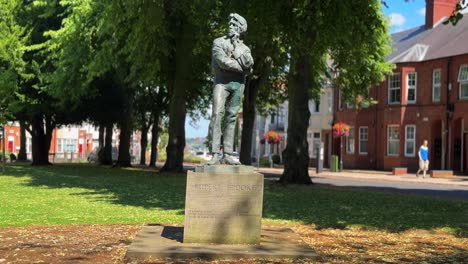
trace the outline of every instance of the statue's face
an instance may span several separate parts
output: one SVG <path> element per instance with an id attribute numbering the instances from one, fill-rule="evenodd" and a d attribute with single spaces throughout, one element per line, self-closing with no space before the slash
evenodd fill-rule
<path id="1" fill-rule="evenodd" d="M 237 22 L 234 18 L 230 18 L 228 26 L 228 35 L 229 37 L 233 37 L 237 35 L 238 37 L 240 34 L 240 29 Z"/>

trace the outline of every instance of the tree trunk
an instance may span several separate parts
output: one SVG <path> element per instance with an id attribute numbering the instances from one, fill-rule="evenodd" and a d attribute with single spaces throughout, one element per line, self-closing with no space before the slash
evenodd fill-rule
<path id="1" fill-rule="evenodd" d="M 99 135 L 98 139 L 99 149 L 102 149 L 104 146 L 105 128 L 105 126 L 101 124 L 99 126 Z"/>
<path id="2" fill-rule="evenodd" d="M 247 165 L 251 165 L 251 151 L 253 139 L 252 136 L 254 126 L 255 118 L 255 110 L 256 112 L 255 104 L 259 88 L 258 83 L 258 79 L 254 79 L 247 82 L 248 87 L 246 87 L 246 91 L 244 96 L 243 105 L 243 119 L 241 139 L 240 154 L 240 163 Z"/>
<path id="3" fill-rule="evenodd" d="M 20 120 L 20 148 L 17 159 L 19 161 L 27 161 L 27 157 L 26 142 L 26 126 L 25 122 L 21 122 Z"/>
<path id="4" fill-rule="evenodd" d="M 185 82 L 187 81 L 177 80 L 176 79 L 174 87 L 174 92 L 170 102 L 169 127 L 168 131 L 169 137 L 168 144 L 166 148 L 167 158 L 165 163 L 161 171 L 170 172 L 183 172 L 183 159 L 185 144 L 185 120 L 186 116 L 185 97 L 185 87 L 189 84 Z"/>
<path id="5" fill-rule="evenodd" d="M 34 116 L 32 123 L 32 165 L 36 166 L 45 165 L 52 165 L 49 161 L 49 152 L 52 134 L 52 124 L 49 118 L 45 117 L 41 114 Z"/>
<path id="6" fill-rule="evenodd" d="M 146 150 L 148 143 L 148 133 L 149 127 L 145 120 L 144 123 L 141 128 L 141 132 L 140 151 L 140 165 L 146 165 Z"/>
<path id="7" fill-rule="evenodd" d="M 127 101 L 124 110 L 122 118 L 120 122 L 120 126 L 119 149 L 119 154 L 116 166 L 123 167 L 131 167 L 131 157 L 130 152 L 131 138 L 133 130 L 133 121 L 132 117 L 133 109 L 133 95 L 129 87 L 129 91 L 128 96 L 125 97 L 126 101 Z"/>
<path id="8" fill-rule="evenodd" d="M 154 119 L 152 127 L 151 149 L 151 153 L 149 166 L 152 167 L 156 167 L 157 158 L 158 152 L 158 148 L 157 148 L 159 136 L 159 122 L 160 116 L 159 111 L 158 111 L 154 113 Z"/>
<path id="9" fill-rule="evenodd" d="M 113 127 L 113 123 L 107 123 L 105 127 L 105 137 L 103 146 L 99 151 L 98 157 L 99 159 L 99 163 L 102 165 L 112 165 L 113 161 L 112 160 L 112 143 Z"/>
<path id="10" fill-rule="evenodd" d="M 312 82 L 311 77 L 311 65 L 310 58 L 304 55 L 296 56 L 293 55 L 291 62 L 291 69 L 288 90 L 289 104 L 287 140 L 287 144 L 286 148 L 283 152 L 284 162 L 285 166 L 284 171 L 279 181 L 283 183 L 312 184 L 308 172 L 309 156 L 308 151 L 307 132 L 310 115 L 308 107 L 309 95 L 308 90 L 311 89 Z"/>
<path id="11" fill-rule="evenodd" d="M 252 156 L 251 158 L 253 138 L 252 136 L 255 122 L 256 108 L 256 103 L 259 90 L 266 82 L 271 73 L 271 66 L 272 68 L 271 58 L 266 54 L 261 54 L 264 50 L 260 48 L 257 51 L 257 55 L 256 64 L 254 64 L 254 73 L 247 80 L 243 103 L 243 119 L 240 152 L 240 163 L 247 165 L 251 165 Z"/>
<path id="12" fill-rule="evenodd" d="M 185 144 L 185 129 L 186 107 L 186 90 L 191 84 L 190 80 L 192 69 L 191 70 L 193 55 L 193 47 L 195 43 L 193 33 L 194 29 L 190 22 L 183 19 L 178 27 L 176 32 L 174 60 L 175 66 L 174 78 L 168 80 L 173 80 L 173 85 L 169 85 L 172 89 L 170 97 L 169 116 L 169 127 L 168 131 L 169 137 L 168 144 L 166 148 L 167 158 L 165 163 L 161 171 L 172 172 L 183 172 L 183 160 Z"/>

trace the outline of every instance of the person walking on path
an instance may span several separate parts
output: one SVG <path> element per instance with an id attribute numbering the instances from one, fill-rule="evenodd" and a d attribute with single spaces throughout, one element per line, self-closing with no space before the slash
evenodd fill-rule
<path id="1" fill-rule="evenodd" d="M 423 180 L 426 176 L 426 172 L 427 172 L 429 168 L 429 164 L 428 155 L 429 157 L 428 141 L 426 140 L 424 140 L 423 145 L 422 144 L 418 152 L 419 160 L 419 168 L 416 174 L 417 178 L 419 178 L 419 174 L 422 170 L 423 172 Z"/>

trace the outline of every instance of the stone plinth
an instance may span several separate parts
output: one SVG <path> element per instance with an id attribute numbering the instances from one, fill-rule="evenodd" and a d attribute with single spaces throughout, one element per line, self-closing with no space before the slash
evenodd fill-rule
<path id="1" fill-rule="evenodd" d="M 227 244 L 259 244 L 260 240 L 263 194 L 263 175 L 253 172 L 253 168 L 248 166 L 238 166 L 217 165 L 213 166 L 204 166 L 202 172 L 188 172 L 187 181 L 185 213 L 184 243 L 204 243 Z"/>
<path id="2" fill-rule="evenodd" d="M 254 167 L 241 165 L 240 166 L 236 165 L 204 165 L 200 166 L 196 166 L 195 168 L 195 172 L 211 173 L 220 174 L 239 174 L 254 173 Z"/>
<path id="3" fill-rule="evenodd" d="M 260 245 L 237 245 L 202 244 L 182 243 L 182 239 L 184 232 L 184 227 L 172 227 L 165 226 L 152 225 L 148 226 L 143 226 L 133 242 L 129 247 L 125 257 L 127 263 L 136 261 L 140 262 L 149 259 L 161 259 L 161 261 L 167 258 L 185 260 L 189 263 L 191 259 L 200 258 L 208 260 L 223 259 L 270 259 L 275 261 L 275 263 L 284 258 L 299 259 L 312 259 L 317 257 L 315 251 L 308 246 L 299 236 L 291 230 L 286 228 L 263 228 Z M 305 261 L 300 261 L 300 263 L 310 263 Z M 233 260 L 228 263 L 234 263 Z"/>

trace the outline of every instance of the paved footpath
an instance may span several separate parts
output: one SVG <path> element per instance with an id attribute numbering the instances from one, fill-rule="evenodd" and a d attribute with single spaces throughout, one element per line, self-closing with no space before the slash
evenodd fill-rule
<path id="1" fill-rule="evenodd" d="M 388 172 L 360 170 L 348 170 L 341 172 L 335 172 L 325 171 L 317 175 L 314 170 L 308 170 L 313 182 L 317 184 L 334 186 L 339 187 L 347 187 L 361 189 L 365 189 L 424 195 L 439 197 L 452 198 L 468 200 L 468 177 L 455 176 L 448 178 L 432 178 L 428 177 L 424 179 L 418 178 L 413 174 L 409 174 L 401 176 L 395 176 Z M 256 170 L 270 179 L 274 179 L 279 178 L 284 169 L 274 168 L 260 168 Z"/>

